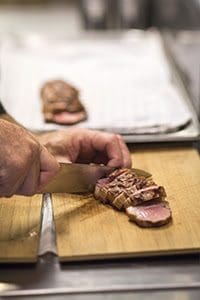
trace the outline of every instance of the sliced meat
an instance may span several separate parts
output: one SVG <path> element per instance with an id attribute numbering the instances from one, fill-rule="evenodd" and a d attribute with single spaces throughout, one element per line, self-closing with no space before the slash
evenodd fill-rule
<path id="1" fill-rule="evenodd" d="M 120 169 L 115 171 L 108 176 L 106 180 L 102 179 L 97 182 L 94 194 L 95 198 L 96 198 L 105 203 L 108 203 L 120 210 L 125 210 L 126 207 L 130 206 L 134 206 L 142 203 L 146 201 L 150 201 L 153 199 L 158 199 L 162 200 L 166 195 L 164 188 L 155 184 L 151 178 L 146 178 L 138 176 L 130 169 Z"/>
<path id="2" fill-rule="evenodd" d="M 158 186 L 151 178 L 145 178 L 137 175 L 130 169 L 118 169 L 113 172 L 107 177 L 99 180 L 96 185 L 94 193 L 95 198 L 99 200 L 105 204 L 109 204 L 115 208 L 119 210 L 125 211 L 131 221 L 133 221 L 137 224 L 142 227 L 149 227 L 160 226 L 168 223 L 171 219 L 171 211 L 169 205 L 167 201 L 165 201 L 166 194 L 165 190 L 162 186 Z"/>
<path id="3" fill-rule="evenodd" d="M 155 227 L 163 225 L 169 223 L 172 217 L 171 212 L 171 210 L 167 201 L 163 201 L 155 200 L 157 201 L 152 201 L 135 207 L 131 206 L 127 208 L 126 207 L 126 212 L 129 217 L 130 220 L 138 224 L 139 226 L 144 227 Z"/>
<path id="4" fill-rule="evenodd" d="M 46 122 L 54 122 L 54 123 L 70 125 L 77 123 L 86 119 L 87 117 L 86 111 L 79 98 L 79 91 L 74 87 L 68 83 L 62 80 L 53 80 L 45 83 L 41 89 L 41 97 L 43 105 L 43 110 L 44 118 Z"/>

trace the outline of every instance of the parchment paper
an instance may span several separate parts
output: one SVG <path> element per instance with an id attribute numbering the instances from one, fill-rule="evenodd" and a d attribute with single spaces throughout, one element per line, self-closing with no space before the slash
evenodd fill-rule
<path id="1" fill-rule="evenodd" d="M 31 130 L 50 130 L 64 127 L 56 125 L 43 123 L 42 106 L 40 95 L 40 90 L 45 81 L 55 79 L 64 79 L 77 87 L 80 91 L 82 101 L 88 112 L 88 120 L 77 125 L 82 127 L 108 130 L 125 134 L 133 133 L 138 134 L 149 133 L 174 132 L 191 120 L 191 114 L 182 99 L 177 88 L 171 81 L 170 70 L 163 52 L 160 39 L 156 33 L 149 33 L 126 35 L 122 38 L 109 40 L 105 39 L 97 40 L 67 40 L 59 43 L 36 41 L 30 41 L 25 44 L 17 45 L 11 42 L 5 44 L 1 53 L 1 98 L 8 112 L 20 123 Z"/>

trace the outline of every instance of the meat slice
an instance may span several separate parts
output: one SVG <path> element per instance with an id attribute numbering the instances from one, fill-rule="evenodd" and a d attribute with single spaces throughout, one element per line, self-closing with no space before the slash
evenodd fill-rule
<path id="1" fill-rule="evenodd" d="M 154 227 L 163 225 L 168 223 L 171 219 L 171 210 L 167 201 L 163 201 L 155 200 L 157 201 L 152 201 L 135 207 L 131 206 L 127 208 L 126 207 L 126 212 L 129 217 L 130 220 L 133 221 L 142 227 Z"/>
<path id="2" fill-rule="evenodd" d="M 137 224 L 142 227 L 147 227 L 160 226 L 168 223 L 171 219 L 171 211 L 169 205 L 167 201 L 165 201 L 166 195 L 164 187 L 158 185 L 150 178 L 146 178 L 141 176 L 137 176 L 131 169 L 118 169 L 110 174 L 108 177 L 99 180 L 96 185 L 94 193 L 94 197 L 100 201 L 105 204 L 109 204 L 115 208 L 119 210 L 125 211 L 131 221 L 133 221 Z"/>
<path id="3" fill-rule="evenodd" d="M 134 206 L 153 199 L 163 199 L 166 195 L 164 188 L 155 184 L 151 178 L 146 178 L 141 176 L 137 176 L 131 169 L 119 169 L 110 174 L 106 179 L 102 179 L 97 182 L 94 194 L 95 198 L 96 198 L 105 203 L 108 203 L 120 210 L 125 210 L 126 207 L 130 206 Z"/>
<path id="4" fill-rule="evenodd" d="M 41 89 L 41 97 L 43 105 L 43 110 L 44 118 L 46 122 L 54 122 L 54 123 L 70 125 L 77 123 L 86 119 L 87 117 L 86 111 L 79 98 L 79 91 L 74 87 L 68 83 L 62 80 L 53 80 L 45 83 Z"/>

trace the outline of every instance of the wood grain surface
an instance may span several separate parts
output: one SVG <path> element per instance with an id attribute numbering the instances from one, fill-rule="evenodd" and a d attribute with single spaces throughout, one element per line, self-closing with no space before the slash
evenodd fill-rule
<path id="1" fill-rule="evenodd" d="M 133 165 L 137 168 L 142 168 L 153 174 L 153 178 L 158 184 L 163 185 L 166 189 L 173 215 L 173 223 L 159 228 L 144 229 L 128 221 L 128 217 L 123 213 L 117 211 L 94 200 L 92 196 L 87 196 L 63 194 L 57 194 L 53 195 L 54 214 L 56 225 L 57 241 L 58 253 L 61 261 L 92 259 L 97 259 L 129 256 L 127 257 L 182 253 L 188 253 L 195 252 L 200 250 L 200 162 L 198 153 L 192 149 L 186 148 L 166 149 L 138 150 L 132 155 L 133 159 Z"/>
<path id="2" fill-rule="evenodd" d="M 0 262 L 33 262 L 37 260 L 37 255 L 40 227 L 41 211 L 42 195 L 37 195 L 33 197 L 14 196 L 11 198 L 0 198 Z"/>

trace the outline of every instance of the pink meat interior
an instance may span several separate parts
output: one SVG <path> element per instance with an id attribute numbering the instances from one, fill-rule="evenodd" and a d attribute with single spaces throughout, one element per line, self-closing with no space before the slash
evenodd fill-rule
<path id="1" fill-rule="evenodd" d="M 168 218 L 170 215 L 170 210 L 168 206 L 167 206 L 165 202 L 159 202 L 157 203 L 150 204 L 135 206 L 137 207 L 132 207 L 132 206 L 127 208 L 127 213 L 135 215 L 135 216 L 141 220 L 145 220 L 146 221 L 148 220 L 154 222 Z"/>

